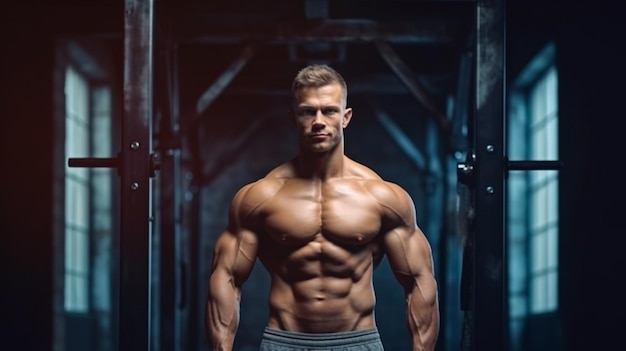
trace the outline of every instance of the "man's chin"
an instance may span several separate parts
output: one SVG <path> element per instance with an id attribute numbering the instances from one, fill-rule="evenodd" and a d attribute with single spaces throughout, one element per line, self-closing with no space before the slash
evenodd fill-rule
<path id="1" fill-rule="evenodd" d="M 328 141 L 322 141 L 324 142 L 312 143 L 302 143 L 301 146 L 306 150 L 314 154 L 325 154 L 330 152 L 335 149 L 338 145 L 338 143 L 334 144 Z"/>
<path id="2" fill-rule="evenodd" d="M 329 152 L 331 150 L 327 148 L 310 148 L 310 151 L 315 154 L 324 154 Z"/>
<path id="3" fill-rule="evenodd" d="M 309 151 L 315 154 L 323 154 L 329 152 L 332 148 L 332 147 L 326 144 L 316 144 L 312 145 L 308 145 L 307 148 Z"/>

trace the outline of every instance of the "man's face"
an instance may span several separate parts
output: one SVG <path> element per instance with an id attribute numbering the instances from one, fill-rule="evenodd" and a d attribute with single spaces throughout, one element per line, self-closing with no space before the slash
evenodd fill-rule
<path id="1" fill-rule="evenodd" d="M 343 130 L 348 124 L 352 115 L 352 109 L 346 109 L 342 89 L 340 85 L 335 83 L 316 88 L 314 87 L 305 87 L 300 90 L 299 98 L 295 103 L 293 114 L 293 118 L 298 134 L 299 141 L 302 147 L 313 152 L 326 152 L 331 150 L 343 140 Z"/>

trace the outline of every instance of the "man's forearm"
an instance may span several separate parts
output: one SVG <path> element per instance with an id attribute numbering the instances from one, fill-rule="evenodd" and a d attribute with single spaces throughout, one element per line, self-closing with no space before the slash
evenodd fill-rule
<path id="1" fill-rule="evenodd" d="M 433 351 L 435 347 L 438 333 L 438 318 L 432 316 L 430 320 L 423 319 L 423 317 L 414 315 L 413 313 L 409 312 L 409 327 L 411 335 L 412 345 L 412 351 Z M 430 314 L 426 310 L 419 313 Z"/>
<path id="2" fill-rule="evenodd" d="M 407 296 L 407 319 L 412 341 L 412 345 L 413 351 L 430 351 L 434 350 L 438 336 L 439 328 L 439 316 L 437 294 L 429 288 L 421 289 L 419 284 L 415 284 L 412 290 Z M 427 283 L 426 286 L 431 287 Z"/>
<path id="3" fill-rule="evenodd" d="M 208 316 L 208 326 L 207 330 L 209 339 L 211 346 L 211 350 L 216 351 L 230 351 L 232 348 L 238 324 L 239 315 L 238 308 L 234 308 L 234 305 L 238 305 L 238 303 L 230 304 L 225 308 L 224 304 L 217 303 L 213 300 L 209 301 Z M 228 307 L 233 306 L 232 309 Z"/>
<path id="4" fill-rule="evenodd" d="M 212 351 L 230 351 L 232 349 L 239 320 L 240 290 L 228 283 L 224 284 L 221 279 L 212 279 L 210 285 L 209 297 L 207 305 L 207 331 Z"/>

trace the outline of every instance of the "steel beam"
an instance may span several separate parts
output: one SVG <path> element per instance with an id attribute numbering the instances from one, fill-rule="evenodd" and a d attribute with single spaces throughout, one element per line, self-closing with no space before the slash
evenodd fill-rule
<path id="1" fill-rule="evenodd" d="M 402 130 L 388 115 L 387 113 L 380 109 L 374 109 L 373 113 L 386 131 L 387 131 L 391 138 L 404 153 L 413 163 L 419 171 L 423 172 L 427 171 L 427 162 L 425 156 L 419 149 Z"/>
<path id="2" fill-rule="evenodd" d="M 504 208 L 505 176 L 506 172 L 504 142 L 504 100 L 505 96 L 504 75 L 505 60 L 504 41 L 505 34 L 504 17 L 504 0 L 479 0 L 476 9 L 476 97 L 474 133 L 474 145 L 476 158 L 475 173 L 474 201 L 475 215 L 474 221 L 473 290 L 473 331 L 471 337 L 471 350 L 484 351 L 495 351 L 506 350 L 506 333 L 508 329 L 504 315 L 505 292 L 504 277 L 505 266 L 504 251 Z"/>
<path id="3" fill-rule="evenodd" d="M 151 328 L 153 345 L 152 350 L 177 351 L 177 316 L 176 295 L 180 287 L 177 279 L 176 260 L 177 251 L 176 240 L 180 235 L 181 222 L 178 214 L 181 202 L 180 159 L 181 153 L 177 141 L 179 112 L 178 72 L 177 50 L 171 39 L 166 15 L 161 3 L 156 3 L 154 20 L 157 24 L 154 33 L 154 104 L 156 147 L 161 157 L 160 173 L 155 186 L 155 223 L 153 251 L 156 258 L 152 260 L 155 280 L 151 285 L 154 292 L 152 318 L 155 322 Z"/>
<path id="4" fill-rule="evenodd" d="M 436 104 L 425 89 L 414 77 L 414 75 L 406 64 L 393 49 L 389 43 L 376 40 L 375 44 L 380 54 L 394 72 L 407 87 L 409 90 L 426 109 L 431 112 L 441 130 L 446 135 L 448 131 L 450 122 L 449 119 L 443 111 Z"/>
<path id="5" fill-rule="evenodd" d="M 440 22 L 390 21 L 377 21 L 361 19 L 337 19 L 311 20 L 292 22 L 287 21 L 219 19 L 213 19 L 194 26 L 189 24 L 198 18 L 186 19 L 182 16 L 178 21 L 176 36 L 179 43 L 238 43 L 250 41 L 256 41 L 271 44 L 292 44 L 323 41 L 328 42 L 369 42 L 380 40 L 392 43 L 430 44 L 439 44 L 452 43 L 455 35 L 456 28 L 451 24 L 445 24 Z"/>
<path id="6" fill-rule="evenodd" d="M 120 250 L 119 351 L 149 351 L 150 304 L 149 283 L 148 275 L 150 263 L 150 195 L 152 167 L 151 163 L 152 93 L 152 34 L 153 4 L 152 0 L 125 0 L 124 51 L 124 102 L 122 128 L 121 211 Z"/>
<path id="7" fill-rule="evenodd" d="M 254 55 L 256 51 L 256 44 L 248 44 L 243 50 L 239 57 L 234 61 L 231 64 L 216 80 L 201 96 L 198 101 L 196 107 L 196 115 L 198 116 L 202 115 L 215 100 L 232 81 L 245 66 Z"/>

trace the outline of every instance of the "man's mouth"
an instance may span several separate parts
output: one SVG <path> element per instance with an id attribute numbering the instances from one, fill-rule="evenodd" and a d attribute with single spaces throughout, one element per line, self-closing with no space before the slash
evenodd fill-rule
<path id="1" fill-rule="evenodd" d="M 309 138 L 313 140 L 322 140 L 328 137 L 328 134 L 320 133 L 316 133 L 312 134 L 309 134 Z"/>

